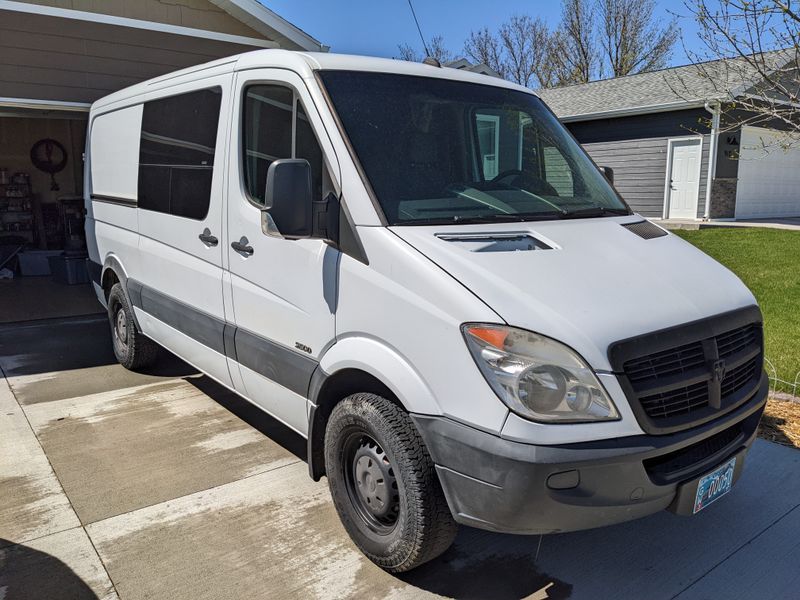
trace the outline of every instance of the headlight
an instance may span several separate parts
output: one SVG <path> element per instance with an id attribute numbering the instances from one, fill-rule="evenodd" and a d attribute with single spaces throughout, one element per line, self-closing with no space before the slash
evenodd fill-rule
<path id="1" fill-rule="evenodd" d="M 479 368 L 494 391 L 511 410 L 528 419 L 547 422 L 583 422 L 613 420 L 619 419 L 618 412 L 590 367 L 573 351 L 559 342 L 524 330 L 493 324 L 465 324 L 462 329 L 467 344 Z"/>

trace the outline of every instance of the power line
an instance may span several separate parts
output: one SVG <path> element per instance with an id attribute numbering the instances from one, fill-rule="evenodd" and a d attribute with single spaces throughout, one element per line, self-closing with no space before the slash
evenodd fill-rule
<path id="1" fill-rule="evenodd" d="M 424 49 L 427 56 L 431 56 L 430 52 L 428 48 L 421 30 L 419 22 L 412 3 L 412 0 L 408 0 L 408 4 L 409 6 L 414 20 Z"/>

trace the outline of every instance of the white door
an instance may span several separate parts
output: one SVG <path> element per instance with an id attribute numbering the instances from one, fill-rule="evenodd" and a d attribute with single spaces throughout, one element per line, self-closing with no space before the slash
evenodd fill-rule
<path id="1" fill-rule="evenodd" d="M 169 96 L 145 101 L 143 108 L 139 161 L 138 186 L 139 261 L 135 268 L 128 286 L 144 332 L 169 349 L 224 384 L 231 386 L 231 381 L 224 349 L 226 314 L 223 298 L 222 235 L 225 152 L 232 76 L 224 75 L 177 87 Z"/>
<path id="2" fill-rule="evenodd" d="M 322 200 L 333 188 L 332 172 L 339 178 L 332 147 L 302 78 L 285 70 L 262 69 L 243 72 L 237 75 L 234 106 L 240 107 L 233 122 L 229 179 L 227 256 L 236 329 L 235 338 L 236 360 L 241 377 L 237 385 L 251 399 L 271 414 L 302 434 L 307 432 L 307 392 L 311 376 L 322 354 L 335 340 L 335 307 L 339 252 L 319 239 L 286 239 L 261 220 L 267 170 L 272 161 L 283 158 L 306 158 L 311 165 L 315 200 Z"/>
<path id="3" fill-rule="evenodd" d="M 668 215 L 670 219 L 696 219 L 698 215 L 698 204 L 702 141 L 701 137 L 691 139 L 671 140 L 669 145 L 670 149 L 668 168 L 669 177 L 667 189 Z"/>
<path id="4" fill-rule="evenodd" d="M 778 131 L 753 127 L 744 127 L 741 131 L 735 218 L 800 217 L 800 146 L 788 144 L 786 134 Z"/>

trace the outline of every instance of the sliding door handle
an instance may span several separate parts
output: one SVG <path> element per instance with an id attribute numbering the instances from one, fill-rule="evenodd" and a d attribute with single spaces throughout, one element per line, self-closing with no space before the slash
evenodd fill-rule
<path id="1" fill-rule="evenodd" d="M 210 228 L 205 228 L 203 232 L 198 236 L 201 241 L 207 246 L 212 247 L 218 245 L 218 238 L 211 234 Z"/>
<path id="2" fill-rule="evenodd" d="M 249 243 L 246 237 L 242 237 L 238 242 L 231 242 L 231 248 L 238 253 L 239 253 L 246 257 L 251 256 L 254 252 L 253 247 L 249 245 Z"/>

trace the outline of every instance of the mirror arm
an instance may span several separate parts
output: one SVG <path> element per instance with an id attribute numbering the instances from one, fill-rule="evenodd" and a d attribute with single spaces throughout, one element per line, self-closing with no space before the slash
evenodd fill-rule
<path id="1" fill-rule="evenodd" d="M 331 190 L 322 200 L 313 202 L 313 208 L 312 212 L 313 216 L 312 237 L 324 240 L 331 243 L 334 247 L 338 247 L 340 202 L 339 198 Z"/>

